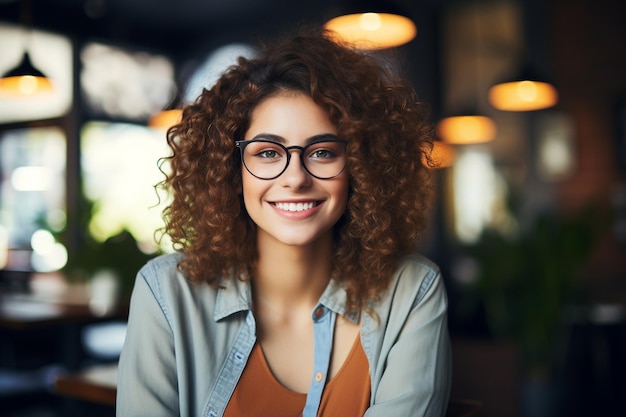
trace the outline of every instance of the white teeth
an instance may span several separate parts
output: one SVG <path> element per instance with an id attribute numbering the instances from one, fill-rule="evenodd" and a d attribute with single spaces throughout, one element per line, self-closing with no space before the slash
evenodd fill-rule
<path id="1" fill-rule="evenodd" d="M 308 210 L 314 207 L 315 203 L 313 202 L 308 202 L 304 203 L 300 202 L 296 203 L 291 202 L 293 203 L 275 203 L 276 207 L 282 210 L 293 212 L 303 211 L 304 210 Z"/>

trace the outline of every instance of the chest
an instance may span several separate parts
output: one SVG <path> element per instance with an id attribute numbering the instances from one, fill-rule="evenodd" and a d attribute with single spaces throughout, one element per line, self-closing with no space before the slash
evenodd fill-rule
<path id="1" fill-rule="evenodd" d="M 287 388 L 276 379 L 270 369 L 260 344 L 256 343 L 246 366 L 225 411 L 224 417 L 234 417 L 258 415 L 264 416 L 269 415 L 280 417 L 294 416 L 302 416 L 307 400 L 307 394 L 293 391 Z M 368 361 L 358 337 L 354 342 L 343 364 L 326 385 L 320 399 L 316 414 L 332 417 L 344 417 L 350 415 L 363 415 L 369 406 L 371 390 Z"/>
<path id="2" fill-rule="evenodd" d="M 291 391 L 302 393 L 306 393 L 309 388 L 315 369 L 315 347 L 314 326 L 309 319 L 309 323 L 305 322 L 295 325 L 279 325 L 263 327 L 258 336 L 258 341 L 269 370 L 280 384 Z M 359 337 L 360 326 L 338 315 L 332 330 L 333 335 L 327 342 L 332 344 L 330 352 L 330 362 L 328 368 L 328 375 L 325 376 L 326 380 L 331 380 L 344 365 L 349 354 Z"/>

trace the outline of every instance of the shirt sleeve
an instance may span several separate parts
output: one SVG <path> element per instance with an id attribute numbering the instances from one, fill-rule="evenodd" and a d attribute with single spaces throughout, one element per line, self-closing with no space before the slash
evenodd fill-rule
<path id="1" fill-rule="evenodd" d="M 148 416 L 152 417 L 179 416 L 179 406 L 173 334 L 165 313 L 143 275 L 143 269 L 137 277 L 131 300 L 126 338 L 119 362 L 116 412 L 117 416 L 130 417 Z"/>
<path id="2" fill-rule="evenodd" d="M 447 299 L 441 275 L 433 272 L 431 277 L 426 276 L 412 304 L 407 307 L 408 313 L 402 311 L 403 306 L 393 305 L 389 327 L 396 327 L 390 322 L 405 319 L 385 360 L 385 367 L 373 399 L 373 404 L 365 414 L 365 417 L 426 417 L 445 416 L 451 383 L 451 349 L 447 324 Z M 395 290 L 402 292 L 411 291 L 401 285 Z"/>

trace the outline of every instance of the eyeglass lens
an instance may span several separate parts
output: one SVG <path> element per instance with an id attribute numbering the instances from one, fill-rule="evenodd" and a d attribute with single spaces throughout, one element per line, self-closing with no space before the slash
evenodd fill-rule
<path id="1" fill-rule="evenodd" d="M 312 176 L 322 179 L 330 179 L 340 174 L 346 166 L 346 150 L 345 143 L 341 141 L 318 141 L 303 147 L 296 146 L 286 147 L 277 142 L 264 140 L 253 140 L 245 143 L 242 152 L 242 156 L 245 167 L 252 175 L 262 179 L 272 179 L 281 175 L 286 169 L 292 156 L 292 152 L 297 149 L 300 153 L 300 159 L 304 167 Z"/>

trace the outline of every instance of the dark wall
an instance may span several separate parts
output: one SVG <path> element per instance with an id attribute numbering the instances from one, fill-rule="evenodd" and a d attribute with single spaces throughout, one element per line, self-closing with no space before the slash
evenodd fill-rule
<path id="1" fill-rule="evenodd" d="M 557 200 L 564 211 L 573 211 L 581 208 L 592 201 L 611 210 L 614 217 L 604 235 L 593 259 L 589 277 L 593 284 L 590 289 L 600 301 L 626 303 L 626 235 L 619 229 L 624 227 L 626 204 L 626 168 L 619 162 L 624 159 L 625 141 L 624 132 L 619 129 L 624 123 L 624 113 L 618 118 L 618 106 L 626 102 L 626 26 L 623 21 L 626 14 L 626 2 L 622 0 L 552 0 L 554 4 L 551 29 L 554 72 L 560 95 L 560 107 L 572 116 L 575 122 L 577 151 L 577 168 L 571 178 L 560 183 L 556 188 Z"/>

